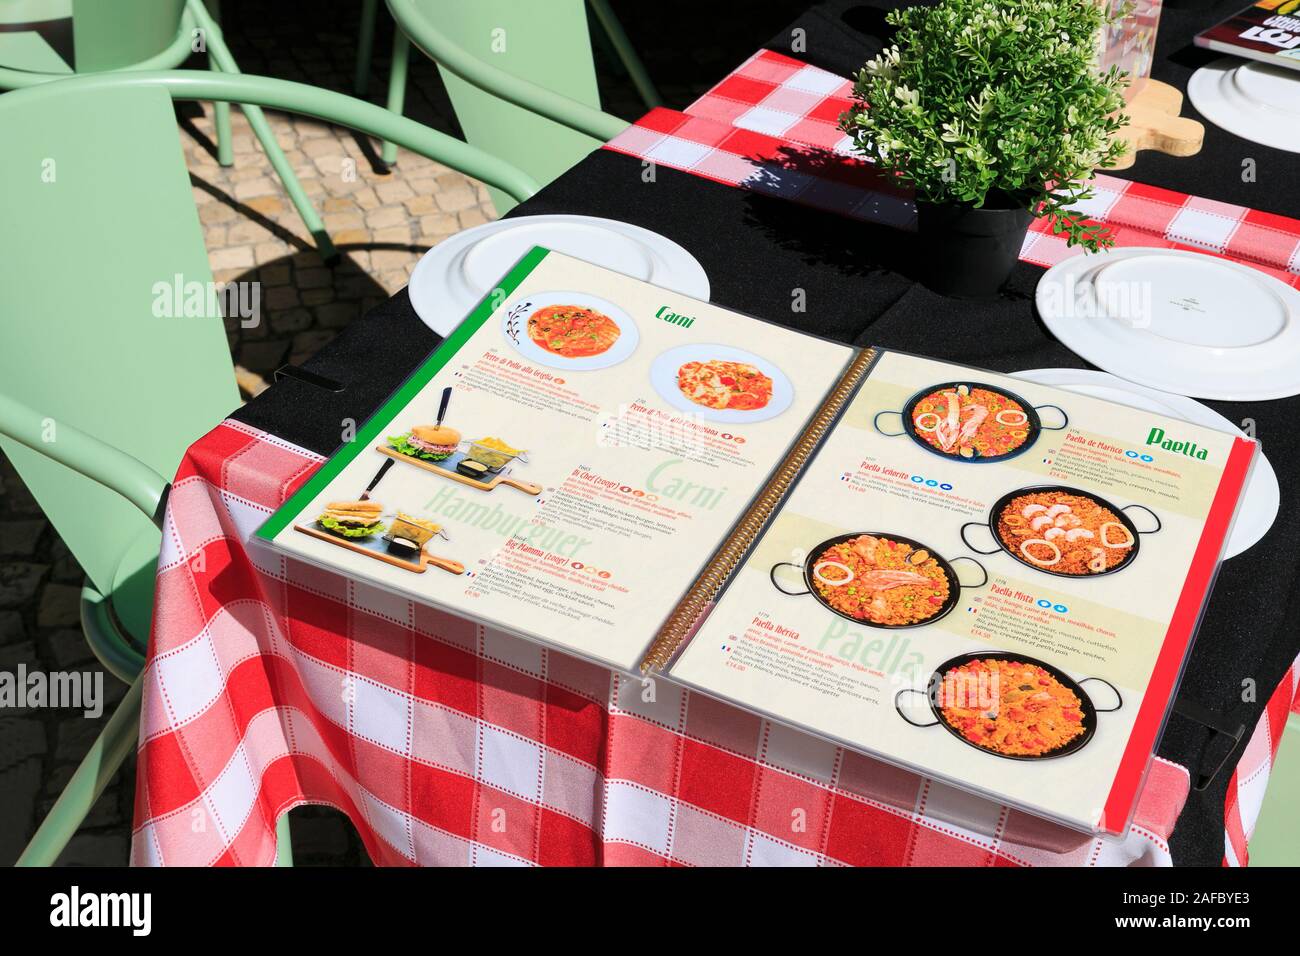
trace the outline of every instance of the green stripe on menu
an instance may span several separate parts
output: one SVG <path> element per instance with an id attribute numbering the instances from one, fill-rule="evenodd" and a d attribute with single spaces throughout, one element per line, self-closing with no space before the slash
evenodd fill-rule
<path id="1" fill-rule="evenodd" d="M 352 441 L 322 465 L 312 478 L 305 484 L 256 532 L 256 536 L 268 541 L 274 539 L 365 448 L 376 439 L 385 425 L 403 408 L 410 403 L 423 388 L 450 361 L 496 310 L 492 299 L 499 297 L 499 301 L 510 295 L 544 259 L 550 250 L 540 247 L 532 247 L 445 341 L 366 422 Z"/>

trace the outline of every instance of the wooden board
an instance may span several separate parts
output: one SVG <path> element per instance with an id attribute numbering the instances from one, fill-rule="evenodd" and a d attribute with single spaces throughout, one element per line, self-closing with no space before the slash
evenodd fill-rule
<path id="1" fill-rule="evenodd" d="M 464 565 L 453 560 L 432 555 L 422 550 L 418 561 L 403 559 L 384 550 L 380 546 L 347 539 L 311 527 L 295 524 L 295 530 L 315 538 L 416 573 L 423 573 L 430 565 L 457 575 L 464 573 Z"/>
<path id="2" fill-rule="evenodd" d="M 1181 91 L 1163 82 L 1149 79 L 1123 110 L 1130 116 L 1130 124 L 1113 135 L 1126 140 L 1130 148 L 1111 169 L 1126 169 L 1135 163 L 1137 150 L 1151 150 L 1178 157 L 1194 155 L 1202 149 L 1205 129 L 1202 123 L 1180 115 L 1183 99 Z"/>
<path id="3" fill-rule="evenodd" d="M 487 481 L 482 481 L 465 476 L 456 471 L 454 463 L 464 457 L 464 453 L 458 453 L 445 460 L 453 463 L 450 468 L 438 463 L 421 460 L 401 453 L 386 445 L 379 445 L 374 450 L 390 457 L 449 479 L 486 491 L 490 491 L 501 485 L 515 488 L 531 496 L 541 495 L 543 489 L 540 485 L 497 474 Z"/>

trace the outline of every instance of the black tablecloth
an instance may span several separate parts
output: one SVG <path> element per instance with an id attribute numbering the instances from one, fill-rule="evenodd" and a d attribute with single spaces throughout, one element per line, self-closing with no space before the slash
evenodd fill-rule
<path id="1" fill-rule="evenodd" d="M 1087 364 L 1049 336 L 1035 315 L 1032 295 L 1042 269 L 1021 263 L 996 302 L 973 304 L 937 297 L 915 282 L 912 236 L 721 185 L 660 167 L 654 182 L 643 182 L 640 161 L 599 149 L 509 214 L 576 213 L 624 220 L 664 234 L 693 252 L 708 273 L 715 303 L 846 342 L 882 345 L 1002 371 Z M 1300 398 L 1254 403 L 1208 403 L 1236 423 L 1251 419 L 1281 482 L 1283 507 L 1271 532 L 1248 552 L 1224 564 L 1179 692 L 1180 709 L 1200 709 L 1224 726 L 1245 725 L 1247 740 L 1273 690 L 1300 649 L 1299 554 L 1291 543 L 1300 532 L 1291 479 L 1300 476 L 1300 434 L 1286 424 L 1300 414 Z M 339 447 L 345 420 L 365 420 L 439 341 L 417 318 L 404 291 L 358 320 L 303 367 L 347 386 L 336 394 L 286 378 L 235 414 L 236 418 L 325 455 Z M 1123 177 L 1300 218 L 1296 156 L 1245 141 L 1207 124 L 1205 147 L 1196 157 L 1178 159 L 1144 152 Z M 787 30 L 766 45 L 842 75 L 851 75 L 886 37 L 881 9 L 847 0 L 831 0 L 808 10 L 791 26 L 803 29 L 807 47 L 794 53 Z M 1173 859 L 1180 864 L 1219 865 L 1224 853 L 1223 816 L 1229 770 L 1225 769 L 1206 790 L 1192 793 L 1172 840 Z M 1190 47 L 1193 33 L 1233 12 L 1242 0 L 1227 0 L 1210 8 L 1165 10 L 1153 75 L 1184 89 L 1193 69 L 1212 58 Z M 1173 715 L 1160 745 L 1160 755 L 1191 768 L 1194 779 L 1213 768 L 1228 750 L 1223 739 L 1181 714 Z M 1254 159 L 1254 180 L 1242 176 L 1245 159 Z M 807 311 L 791 309 L 799 290 Z"/>

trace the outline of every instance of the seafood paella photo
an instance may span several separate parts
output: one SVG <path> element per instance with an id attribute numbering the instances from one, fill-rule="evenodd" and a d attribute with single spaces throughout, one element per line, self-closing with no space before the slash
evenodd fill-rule
<path id="1" fill-rule="evenodd" d="M 1131 557 L 1137 539 L 1128 524 L 1112 509 L 1093 497 L 1056 490 L 1041 490 L 1017 495 L 1001 508 L 995 519 L 995 531 L 1002 543 L 1011 553 L 1030 565 L 1052 573 L 1079 576 L 1104 573 L 1116 568 Z"/>
<path id="2" fill-rule="evenodd" d="M 1078 695 L 1042 666 L 1020 661 L 988 658 L 969 661 L 952 668 L 943 675 L 936 703 L 943 721 L 966 740 L 978 747 L 1007 756 L 1040 757 L 1057 752 L 1085 733 L 1084 706 Z"/>
<path id="3" fill-rule="evenodd" d="M 945 606 L 952 586 L 946 570 L 935 557 L 926 550 L 887 537 L 862 534 L 827 548 L 812 558 L 812 583 L 818 594 L 829 607 L 848 617 L 879 625 L 898 626 L 921 623 L 938 614 Z"/>
<path id="4" fill-rule="evenodd" d="M 918 400 L 911 410 L 911 423 L 918 438 L 937 452 L 967 459 L 1004 457 L 1020 449 L 1031 435 L 1030 412 L 1018 401 L 999 391 L 976 385 L 958 384 L 937 389 Z"/>

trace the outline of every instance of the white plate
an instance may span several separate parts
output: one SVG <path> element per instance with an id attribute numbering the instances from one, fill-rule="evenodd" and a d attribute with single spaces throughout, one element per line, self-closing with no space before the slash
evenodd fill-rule
<path id="1" fill-rule="evenodd" d="M 1245 435 L 1230 420 L 1193 399 L 1147 388 L 1100 371 L 1063 368 L 1051 368 L 1012 372 L 1013 377 L 1173 417 L 1212 429 Z M 1260 540 L 1274 522 L 1280 505 L 1280 488 L 1275 472 L 1266 458 L 1260 453 L 1243 493 L 1243 500 L 1225 549 L 1225 559 L 1240 554 Z"/>
<path id="2" fill-rule="evenodd" d="M 677 409 L 694 414 L 703 419 L 728 424 L 749 424 L 771 419 L 788 409 L 793 400 L 793 386 L 781 369 L 769 361 L 748 351 L 720 344 L 689 344 L 670 349 L 657 357 L 652 364 L 650 374 L 652 385 L 661 398 Z M 684 395 L 678 387 L 678 370 L 688 362 L 711 360 L 737 361 L 753 365 L 772 380 L 772 396 L 763 408 L 749 410 L 715 409 L 696 404 Z"/>
<path id="3" fill-rule="evenodd" d="M 1300 393 L 1300 292 L 1267 274 L 1229 260 L 1191 251 L 1133 247 L 1068 258 L 1049 269 L 1038 282 L 1035 301 L 1045 325 L 1062 343 L 1093 364 L 1123 378 L 1169 392 L 1219 400 L 1248 401 L 1281 398 Z"/>
<path id="4" fill-rule="evenodd" d="M 1229 132 L 1248 140 L 1287 151 L 1300 152 L 1300 72 L 1263 63 L 1228 57 L 1198 69 L 1189 80 L 1188 94 L 1194 106 L 1206 119 Z"/>
<path id="5" fill-rule="evenodd" d="M 703 301 L 709 301 L 710 287 L 706 273 L 693 256 L 677 243 L 649 230 L 614 220 L 572 215 L 540 215 L 504 219 L 465 230 L 439 243 L 422 257 L 412 274 L 408 291 L 413 306 L 423 322 L 439 335 L 448 336 L 501 277 L 533 246 L 545 247 Z"/>
<path id="6" fill-rule="evenodd" d="M 586 371 L 607 368 L 620 363 L 634 352 L 639 341 L 639 329 L 630 315 L 617 305 L 589 293 L 555 290 L 532 295 L 503 314 L 501 320 L 501 328 L 506 338 L 520 354 L 529 360 L 549 367 L 574 371 Z M 564 357 L 539 347 L 529 337 L 527 331 L 527 318 L 539 309 L 556 305 L 568 305 L 588 307 L 604 314 L 617 324 L 621 333 L 610 348 L 599 354 L 575 358 Z"/>

